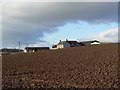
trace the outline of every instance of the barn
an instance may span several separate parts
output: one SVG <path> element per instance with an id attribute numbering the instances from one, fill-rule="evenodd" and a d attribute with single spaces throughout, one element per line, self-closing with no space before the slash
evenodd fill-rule
<path id="1" fill-rule="evenodd" d="M 99 45 L 101 43 L 99 41 L 95 40 L 91 41 L 84 41 L 79 43 L 81 43 L 85 46 L 95 45 Z"/>
<path id="2" fill-rule="evenodd" d="M 29 52 L 33 52 L 45 50 L 49 50 L 51 48 L 47 47 L 25 47 L 24 51 L 25 53 Z"/>

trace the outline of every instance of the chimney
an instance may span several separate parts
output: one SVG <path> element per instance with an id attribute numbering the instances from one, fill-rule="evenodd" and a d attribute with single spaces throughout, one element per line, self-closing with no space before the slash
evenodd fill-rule
<path id="1" fill-rule="evenodd" d="M 62 40 L 58 41 L 61 42 L 61 41 Z"/>
<path id="2" fill-rule="evenodd" d="M 65 40 L 68 41 L 68 39 Z"/>

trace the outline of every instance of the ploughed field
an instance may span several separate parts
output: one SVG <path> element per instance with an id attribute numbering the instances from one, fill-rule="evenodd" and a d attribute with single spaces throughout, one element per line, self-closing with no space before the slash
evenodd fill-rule
<path id="1" fill-rule="evenodd" d="M 3 89 L 16 88 L 117 88 L 118 86 L 118 76 L 117 78 L 118 72 L 118 44 L 105 44 L 105 45 L 85 46 L 70 48 L 55 50 L 51 50 L 38 52 L 23 54 L 19 54 L 4 56 L 2 58 L 2 79 L 3 77 L 2 85 Z"/>

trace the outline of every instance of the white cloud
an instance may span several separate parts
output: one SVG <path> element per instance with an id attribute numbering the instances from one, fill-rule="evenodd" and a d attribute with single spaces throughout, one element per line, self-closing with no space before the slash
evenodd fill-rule
<path id="1" fill-rule="evenodd" d="M 29 44 L 28 46 L 31 47 L 40 47 L 41 46 L 48 47 L 48 43 L 45 43 L 37 42 L 33 44 Z"/>
<path id="2" fill-rule="evenodd" d="M 118 28 L 114 28 L 116 29 L 105 30 L 107 31 L 102 32 L 93 38 L 94 39 L 96 39 L 102 42 L 118 42 Z M 119 34 L 120 36 L 120 33 Z"/>
<path id="3" fill-rule="evenodd" d="M 97 35 L 89 37 L 84 37 L 80 39 L 77 40 L 81 42 L 84 41 L 97 40 L 101 42 L 114 42 L 112 43 L 116 42 L 120 42 L 119 38 L 120 34 L 120 31 L 118 31 L 118 28 L 114 28 L 114 29 L 105 30 Z"/>

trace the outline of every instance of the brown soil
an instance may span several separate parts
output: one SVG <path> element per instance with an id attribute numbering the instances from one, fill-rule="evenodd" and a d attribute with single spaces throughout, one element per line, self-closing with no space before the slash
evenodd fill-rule
<path id="1" fill-rule="evenodd" d="M 16 88 L 28 88 L 26 89 L 35 88 L 118 88 L 118 83 L 119 85 L 117 74 L 118 76 L 118 44 L 106 44 L 106 45 L 86 46 L 71 48 L 62 49 L 58 50 L 52 50 L 37 52 L 33 53 L 21 54 L 12 55 L 4 56 L 2 58 L 2 79 L 3 77 L 2 85 L 3 89 Z"/>

